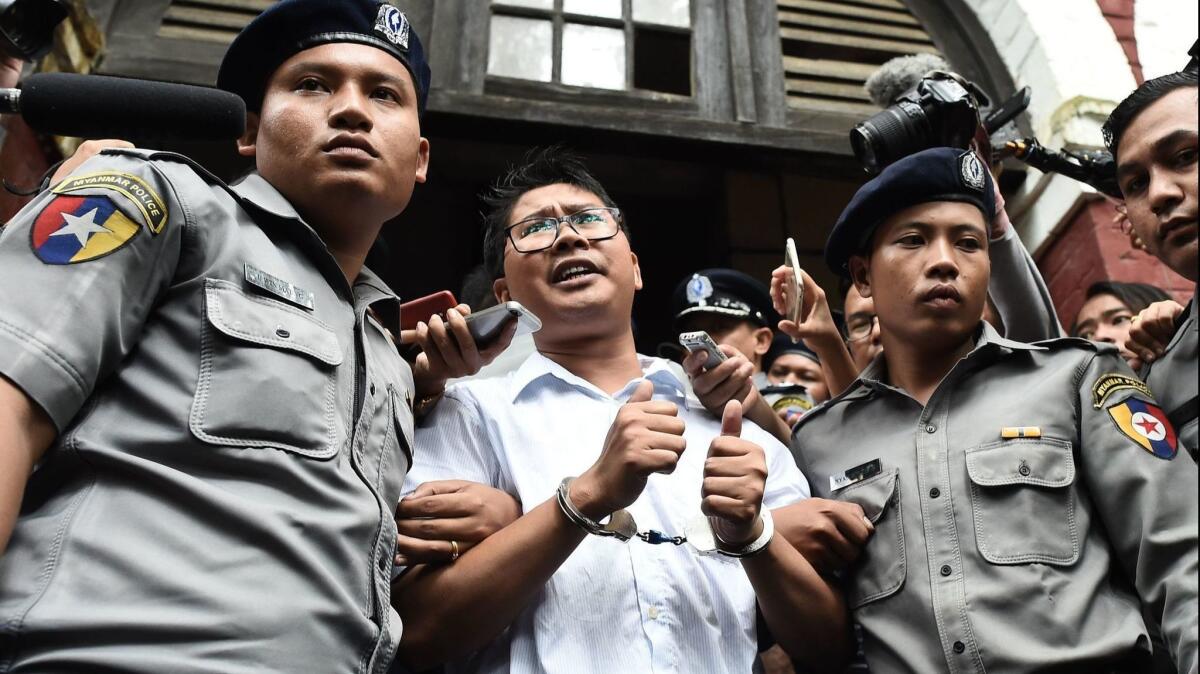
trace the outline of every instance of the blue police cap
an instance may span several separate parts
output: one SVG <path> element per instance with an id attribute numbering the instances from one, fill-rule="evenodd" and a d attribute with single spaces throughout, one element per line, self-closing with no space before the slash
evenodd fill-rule
<path id="1" fill-rule="evenodd" d="M 411 74 L 418 101 L 419 115 L 425 110 L 431 75 L 420 40 L 403 13 L 393 5 L 379 0 L 282 0 L 263 12 L 246 26 L 234 40 L 225 54 L 218 73 L 217 87 L 242 96 L 250 110 L 260 110 L 266 86 L 272 74 L 285 61 L 301 51 L 328 43 L 357 43 L 379 48 L 401 61 Z"/>
<path id="2" fill-rule="evenodd" d="M 684 279 L 675 289 L 672 300 L 673 310 L 677 323 L 686 316 L 698 313 L 705 313 L 742 318 L 754 323 L 774 329 L 779 319 L 772 306 L 768 287 L 763 283 L 744 273 L 731 269 L 716 268 L 702 270 Z"/>
<path id="3" fill-rule="evenodd" d="M 888 166 L 876 177 L 860 188 L 837 220 L 826 243 L 824 254 L 826 263 L 835 274 L 849 278 L 848 261 L 869 239 L 880 224 L 895 213 L 917 204 L 946 201 L 970 203 L 980 209 L 986 223 L 991 224 L 995 210 L 995 196 L 992 177 L 989 170 L 973 151 L 946 147 L 925 150 L 905 157 Z"/>

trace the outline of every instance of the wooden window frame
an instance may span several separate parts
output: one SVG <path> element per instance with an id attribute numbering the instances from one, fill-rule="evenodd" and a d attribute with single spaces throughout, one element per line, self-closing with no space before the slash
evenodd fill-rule
<path id="1" fill-rule="evenodd" d="M 704 0 L 690 0 L 689 6 L 692 10 L 691 23 L 687 28 L 635 22 L 632 13 L 632 0 L 621 0 L 622 19 L 564 12 L 564 0 L 554 0 L 552 9 L 502 5 L 496 6 L 488 0 L 475 9 L 484 13 L 483 24 L 487 28 L 480 31 L 482 64 L 480 69 L 484 84 L 482 93 L 506 96 L 537 98 L 553 101 L 583 102 L 598 105 L 625 104 L 632 102 L 657 109 L 685 113 L 695 113 L 698 109 L 696 98 L 697 62 L 696 55 L 695 4 Z M 625 89 L 611 89 L 565 84 L 561 82 L 563 35 L 565 23 L 622 29 L 625 37 Z M 495 15 L 548 20 L 553 24 L 551 82 L 546 82 L 486 73 L 490 50 L 490 19 Z M 690 96 L 633 88 L 635 33 L 638 26 L 651 26 L 656 30 L 688 35 L 691 47 L 691 76 L 693 92 Z"/>

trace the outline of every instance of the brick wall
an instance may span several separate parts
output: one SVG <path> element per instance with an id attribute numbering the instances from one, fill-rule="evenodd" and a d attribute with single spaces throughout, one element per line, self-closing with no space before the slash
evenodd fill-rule
<path id="1" fill-rule="evenodd" d="M 1139 60 L 1134 24 L 1135 0 L 1096 0 L 1105 18 L 1112 28 L 1119 43 L 1124 50 L 1134 76 L 1139 85 L 1144 81 L 1142 66 Z"/>
<path id="2" fill-rule="evenodd" d="M 1041 254 L 1038 264 L 1054 299 L 1061 323 L 1068 328 L 1083 302 L 1086 289 L 1094 282 L 1105 280 L 1148 283 L 1165 289 L 1183 304 L 1195 291 L 1195 285 L 1173 272 L 1149 254 L 1132 248 L 1128 238 L 1112 223 L 1116 210 L 1106 199 L 1096 197 L 1079 210 L 1060 234 Z"/>

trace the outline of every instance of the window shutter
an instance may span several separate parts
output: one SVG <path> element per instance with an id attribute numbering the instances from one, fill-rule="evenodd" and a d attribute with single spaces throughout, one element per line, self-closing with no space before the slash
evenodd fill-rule
<path id="1" fill-rule="evenodd" d="M 227 44 L 231 42 L 241 29 L 260 13 L 274 4 L 274 0 L 172 0 L 158 32 L 159 37 L 178 39 L 206 41 Z"/>
<path id="2" fill-rule="evenodd" d="M 793 109 L 819 109 L 865 116 L 879 111 L 870 101 L 863 87 L 865 80 L 884 62 L 894 57 L 922 52 L 939 53 L 927 31 L 900 0 L 777 0 L 788 106 Z"/>

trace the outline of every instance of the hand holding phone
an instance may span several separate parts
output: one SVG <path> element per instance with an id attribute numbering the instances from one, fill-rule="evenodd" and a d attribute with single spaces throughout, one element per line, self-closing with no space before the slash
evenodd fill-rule
<path id="1" fill-rule="evenodd" d="M 457 306 L 458 302 L 449 290 L 444 290 L 404 303 L 400 305 L 400 322 L 401 330 L 414 330 L 419 322 L 423 322 L 427 324 L 434 315 L 438 315 L 444 318 L 447 311 Z"/>
<path id="2" fill-rule="evenodd" d="M 790 277 L 785 285 L 786 307 L 786 313 L 785 318 L 795 323 L 800 323 L 803 307 L 803 281 L 802 272 L 799 262 L 794 239 L 790 237 L 786 240 L 785 253 L 785 264 L 791 271 Z"/>
<path id="3" fill-rule="evenodd" d="M 681 333 L 678 338 L 681 345 L 690 352 L 703 351 L 707 352 L 708 357 L 703 366 L 705 370 L 710 370 L 728 358 L 707 333 L 703 331 L 693 332 Z"/>
<path id="4" fill-rule="evenodd" d="M 541 322 L 534 314 L 526 309 L 519 302 L 509 301 L 467 316 L 466 322 L 472 337 L 480 348 L 484 348 L 500 335 L 510 320 L 516 320 L 517 327 L 513 337 L 538 331 L 541 327 Z"/>

